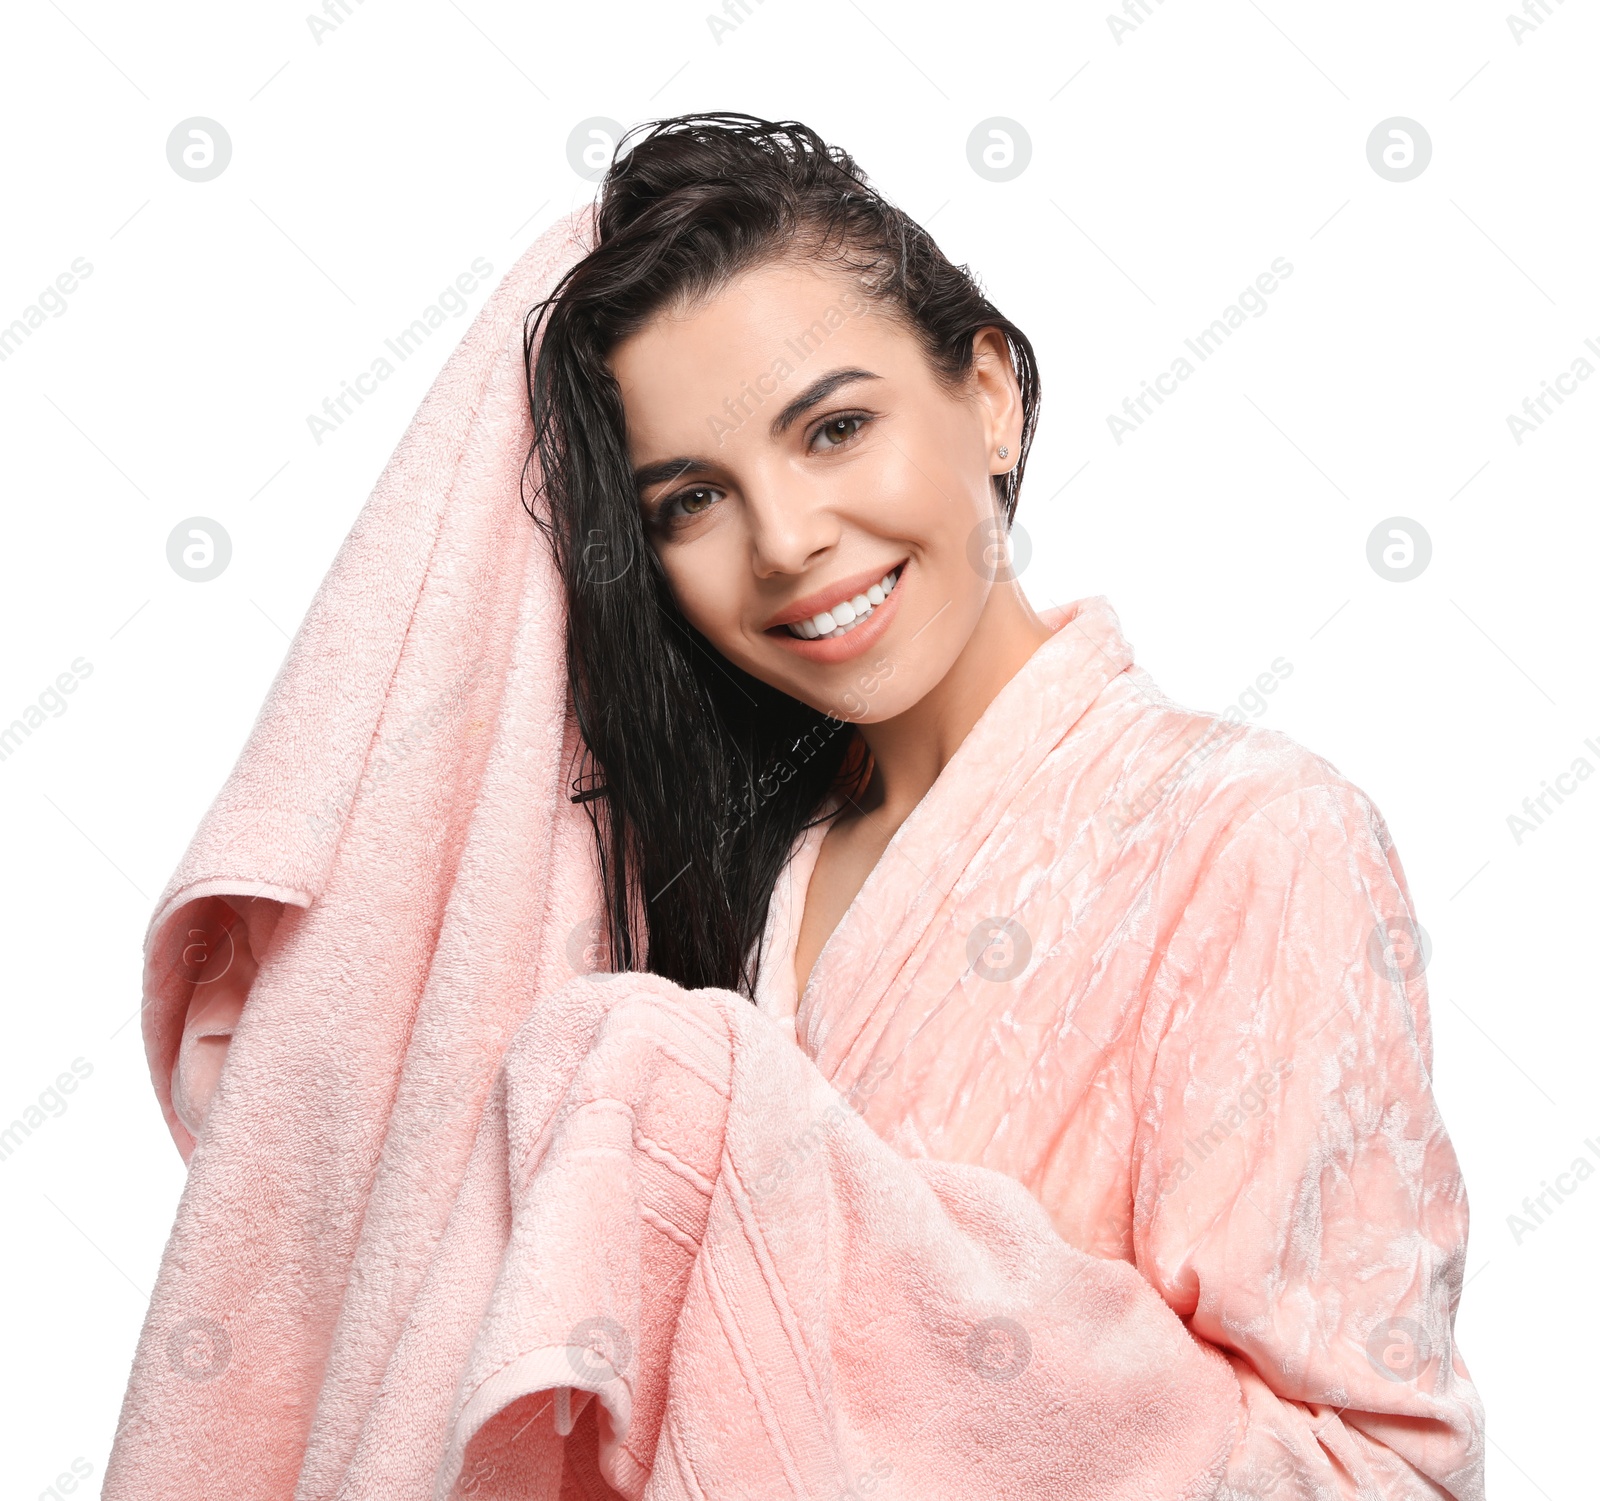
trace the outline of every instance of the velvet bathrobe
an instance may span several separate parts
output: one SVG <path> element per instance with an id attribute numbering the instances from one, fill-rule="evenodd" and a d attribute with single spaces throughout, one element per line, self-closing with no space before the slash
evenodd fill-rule
<path id="1" fill-rule="evenodd" d="M 592 975 L 599 889 L 587 821 L 568 796 L 577 736 L 564 690 L 559 582 L 516 497 L 529 434 L 521 384 L 521 314 L 591 242 L 588 210 L 559 223 L 509 272 L 439 377 L 314 600 L 239 761 L 162 896 L 147 936 L 145 1033 L 156 1089 L 190 1171 L 131 1375 L 104 1493 L 114 1501 L 207 1498 L 896 1496 L 1225 1497 L 1481 1497 L 1482 1410 L 1452 1335 L 1468 1230 L 1465 1190 L 1431 1091 L 1426 987 L 1410 896 L 1383 820 L 1360 790 L 1284 736 L 1179 708 L 1138 668 L 1109 603 L 1096 597 L 1050 612 L 1054 633 L 1001 691 L 892 841 L 795 995 L 792 946 L 820 833 L 801 838 L 774 892 L 756 1001 L 637 975 Z"/>

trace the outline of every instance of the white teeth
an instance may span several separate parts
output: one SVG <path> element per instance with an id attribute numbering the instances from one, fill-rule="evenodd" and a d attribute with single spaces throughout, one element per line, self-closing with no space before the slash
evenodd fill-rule
<path id="1" fill-rule="evenodd" d="M 854 598 L 840 603 L 808 620 L 790 624 L 787 628 L 792 634 L 805 639 L 815 639 L 840 636 L 853 629 L 887 598 L 897 584 L 899 570 L 895 570 Z"/>

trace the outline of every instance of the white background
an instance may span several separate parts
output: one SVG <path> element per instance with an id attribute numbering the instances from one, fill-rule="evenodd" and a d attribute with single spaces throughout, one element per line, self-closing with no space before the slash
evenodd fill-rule
<path id="1" fill-rule="evenodd" d="M 0 327 L 82 256 L 93 271 L 0 366 L 5 555 L 0 727 L 83 657 L 93 672 L 0 766 L 8 1041 L 0 1056 L 0 1126 L 81 1058 L 92 1074 L 0 1167 L 5 1344 L 0 1410 L 4 1493 L 35 1498 L 78 1458 L 100 1483 L 132 1352 L 183 1176 L 149 1086 L 138 1026 L 142 938 L 156 898 L 229 769 L 314 590 L 431 380 L 493 285 L 539 232 L 594 191 L 568 164 L 573 127 L 718 108 L 800 118 L 846 148 L 1033 337 L 1045 375 L 1043 421 L 1018 516 L 1034 550 L 1024 581 L 1036 605 L 1105 593 L 1156 681 L 1183 703 L 1222 710 L 1279 656 L 1294 666 L 1259 716 L 1326 757 L 1377 801 L 1396 840 L 1429 937 L 1437 1094 L 1464 1169 L 1474 1219 L 1457 1334 L 1488 1411 L 1490 1494 L 1499 1501 L 1591 1495 L 1599 1179 L 1586 1180 L 1519 1243 L 1507 1219 L 1600 1136 L 1593 932 L 1600 777 L 1586 782 L 1518 843 L 1506 819 L 1581 755 L 1600 770 L 1600 678 L 1594 669 L 1597 378 L 1517 444 L 1505 419 L 1596 343 L 1596 11 L 1560 1 L 1517 41 L 1502 4 L 1166 0 L 1117 40 L 1100 4 L 980 5 L 938 17 L 914 0 L 759 0 L 717 41 L 703 1 L 552 8 L 485 0 L 367 0 L 318 42 L 297 6 L 19 0 L 5 7 Z M 495 267 L 469 305 L 319 446 L 306 421 L 480 255 Z M 1229 342 L 1120 445 L 1106 420 L 1279 256 L 1294 270 Z M 197 514 L 222 523 L 234 548 L 225 573 L 196 585 L 167 564 L 168 533 Z M 168 165 L 167 136 L 191 115 L 221 122 L 234 146 L 226 172 L 195 184 Z M 1367 136 L 1393 115 L 1421 122 L 1434 150 L 1424 173 L 1393 183 L 1368 165 Z M 1397 515 L 1427 530 L 1433 559 L 1417 579 L 1391 583 L 1368 565 L 1368 534 Z M 1033 146 L 1025 172 L 994 183 L 968 165 L 968 135 L 996 115 L 1021 124 Z"/>

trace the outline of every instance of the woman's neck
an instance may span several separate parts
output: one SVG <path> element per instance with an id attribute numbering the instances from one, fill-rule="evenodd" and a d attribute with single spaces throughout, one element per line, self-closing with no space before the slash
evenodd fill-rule
<path id="1" fill-rule="evenodd" d="M 909 710 L 893 719 L 858 727 L 872 754 L 874 764 L 869 783 L 856 807 L 896 828 L 921 800 L 991 702 L 1053 632 L 1033 609 L 1017 581 L 994 584 L 972 635 L 944 678 Z"/>

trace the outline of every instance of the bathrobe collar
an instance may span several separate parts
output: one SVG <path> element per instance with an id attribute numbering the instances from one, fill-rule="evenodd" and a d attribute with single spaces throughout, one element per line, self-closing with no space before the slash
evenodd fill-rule
<path id="1" fill-rule="evenodd" d="M 1133 666 L 1133 654 L 1107 598 L 1093 595 L 1040 613 L 1054 631 L 992 700 L 920 802 L 903 821 L 817 957 L 796 1014 L 797 1040 L 816 1059 L 836 1028 L 858 1029 L 898 971 L 899 963 L 962 876 L 963 855 L 948 836 L 951 828 L 993 821 L 1114 680 Z M 883 938 L 882 944 L 850 941 L 852 933 L 864 924 Z M 878 962 L 847 967 L 851 955 L 877 954 Z"/>

